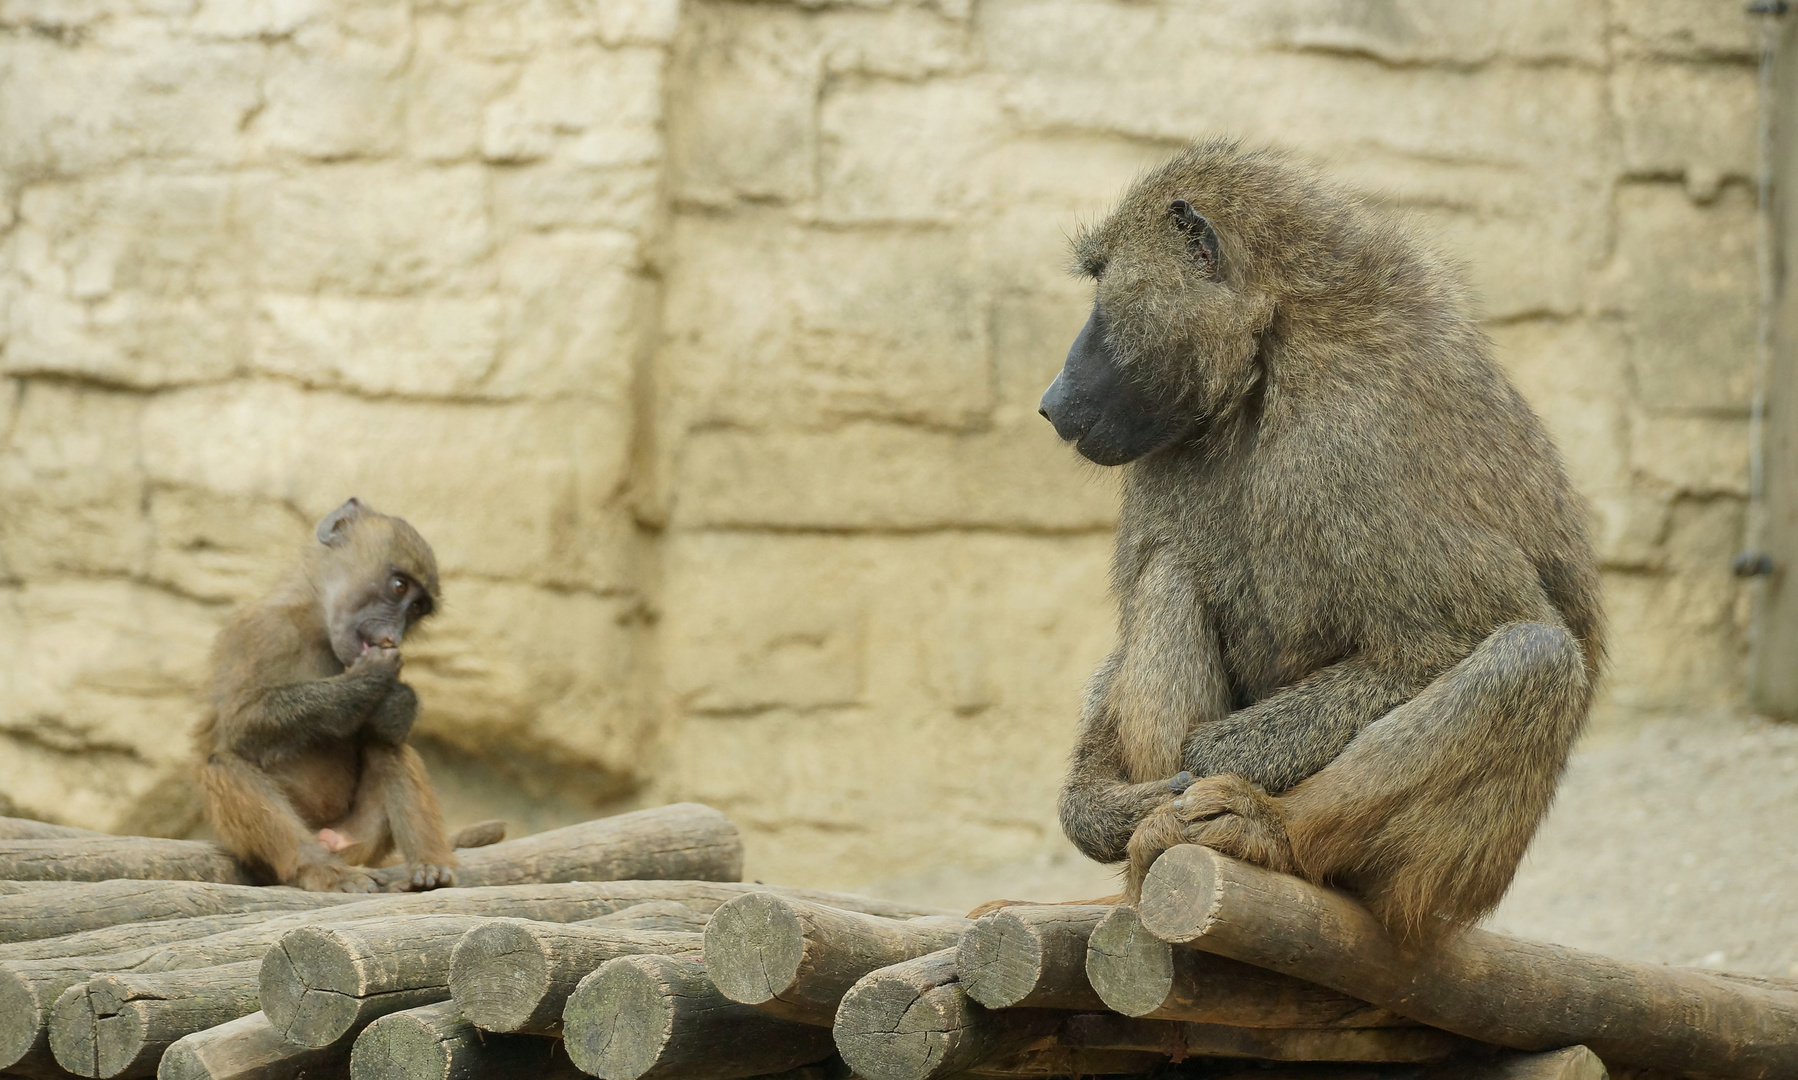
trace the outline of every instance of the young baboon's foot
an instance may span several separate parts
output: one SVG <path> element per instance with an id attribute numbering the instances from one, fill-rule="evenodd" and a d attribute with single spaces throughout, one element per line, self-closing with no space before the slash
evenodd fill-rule
<path id="1" fill-rule="evenodd" d="M 327 850 L 336 853 L 340 853 L 355 845 L 357 841 L 349 834 L 333 829 L 325 828 L 317 831 L 317 839 Z"/>
<path id="2" fill-rule="evenodd" d="M 423 861 L 405 864 L 405 877 L 396 877 L 389 887 L 390 891 L 423 891 L 455 885 L 455 870 L 453 866 L 441 863 Z"/>
<path id="3" fill-rule="evenodd" d="M 1282 872 L 1293 872 L 1294 862 L 1277 802 L 1238 775 L 1228 774 L 1195 780 L 1177 797 L 1146 815 L 1128 842 L 1130 861 L 1126 889 L 1127 903 L 1139 901 L 1141 885 L 1154 861 L 1168 848 L 1182 844 L 1200 844 L 1224 854 Z"/>
<path id="4" fill-rule="evenodd" d="M 293 885 L 308 891 L 358 893 L 374 893 L 380 888 L 374 877 L 364 869 L 335 862 L 316 861 L 302 863 L 294 875 Z"/>

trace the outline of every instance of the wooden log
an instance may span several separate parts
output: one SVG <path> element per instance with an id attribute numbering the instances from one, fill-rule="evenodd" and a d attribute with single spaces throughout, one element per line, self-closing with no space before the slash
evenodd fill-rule
<path id="1" fill-rule="evenodd" d="M 29 840 L 92 838 L 105 837 L 106 833 L 23 818 L 13 817 L 0 817 L 0 840 Z"/>
<path id="2" fill-rule="evenodd" d="M 834 1036 L 838 1051 L 854 1073 L 869 1080 L 930 1080 L 973 1069 L 994 1059 L 1016 1054 L 1052 1038 L 1065 1014 L 1039 1009 L 988 1010 L 972 1001 L 960 987 L 956 950 L 949 948 L 873 972 L 855 984 L 843 998 L 835 1019 Z"/>
<path id="3" fill-rule="evenodd" d="M 252 1014 L 257 1008 L 257 961 L 247 961 L 227 965 L 153 975 L 114 973 L 98 975 L 65 991 L 54 1004 L 48 1030 L 49 1043 L 58 1064 L 78 1077 L 127 1078 L 154 1076 L 164 1051 L 181 1037 Z"/>
<path id="4" fill-rule="evenodd" d="M 681 803 L 603 818 L 458 853 L 457 882 L 459 886 L 625 880 L 740 881 L 743 855 L 740 834 L 725 815 L 703 804 Z M 376 877 L 394 888 L 409 873 L 402 865 L 378 871 Z"/>
<path id="5" fill-rule="evenodd" d="M 530 1035 L 491 1034 L 482 1031 L 461 1017 L 452 1001 L 400 1011 L 377 1019 L 356 1038 L 350 1064 L 351 1080 L 585 1080 L 556 1039 Z"/>
<path id="6" fill-rule="evenodd" d="M 1449 1033 L 1425 1027 L 1383 1028 L 1302 1028 L 1248 1027 L 1178 1021 L 1136 1019 L 1101 1012 L 1068 1017 L 1057 1036 L 1060 1045 L 1090 1049 L 1156 1051 L 1174 1057 L 1230 1057 L 1283 1062 L 1336 1062 L 1404 1064 L 1438 1062 L 1475 1044 Z"/>
<path id="7" fill-rule="evenodd" d="M 977 920 L 958 945 L 957 964 L 960 985 L 971 999 L 988 1008 L 1039 1007 L 1072 1010 L 1093 1010 L 1105 1007 L 1087 978 L 1087 939 L 1112 908 L 1100 905 L 1018 905 L 994 911 Z"/>
<path id="8" fill-rule="evenodd" d="M 686 803 L 634 812 L 552 830 L 518 840 L 462 850 L 457 878 L 462 886 L 637 879 L 739 880 L 741 872 L 742 844 L 734 826 L 717 810 L 698 804 Z M 256 885 L 260 878 L 221 846 L 209 842 L 126 836 L 80 835 L 38 839 L 0 839 L 0 880 L 99 881 L 119 879 L 185 881 Z M 375 872 L 378 881 L 399 889 L 409 871 L 398 865 Z M 470 835 L 473 840 L 489 839 L 494 830 L 487 826 Z"/>
<path id="9" fill-rule="evenodd" d="M 1607 1080 L 1608 1071 L 1602 1060 L 1587 1047 L 1580 1045 L 1549 1052 L 1504 1054 L 1495 1060 L 1456 1060 L 1426 1071 L 1418 1080 Z"/>
<path id="10" fill-rule="evenodd" d="M 610 914 L 582 921 L 573 925 L 590 926 L 602 926 L 621 929 L 672 932 L 702 933 L 710 918 L 685 904 L 669 901 L 656 901 L 635 905 Z"/>
<path id="11" fill-rule="evenodd" d="M 257 911 L 116 925 L 56 937 L 0 944 L 0 961 L 7 961 L 101 955 L 159 947 L 257 925 L 292 913 L 284 911 Z"/>
<path id="12" fill-rule="evenodd" d="M 366 900 L 366 896 L 332 893 L 313 893 L 284 887 L 258 887 L 212 883 L 122 880 L 93 883 L 50 884 L 45 888 L 0 897 L 0 943 L 36 940 L 117 925 L 252 911 L 301 911 Z"/>
<path id="13" fill-rule="evenodd" d="M 790 1021 L 725 998 L 713 985 L 702 962 L 696 959 L 637 954 L 611 960 L 583 979 L 566 1003 L 563 1040 L 570 1058 L 582 1071 L 606 1080 L 731 1080 L 784 1071 L 827 1058 L 833 1050 L 829 1029 Z"/>
<path id="14" fill-rule="evenodd" d="M 456 945 L 448 969 L 448 989 L 462 1015 L 481 1029 L 504 1033 L 560 1034 L 566 1003 L 580 982 L 608 960 L 646 952 L 697 958 L 701 950 L 700 934 L 629 930 L 581 923 L 565 925 L 511 919 L 490 921 L 469 931 Z"/>
<path id="15" fill-rule="evenodd" d="M 283 887 L 250 887 L 197 882 L 113 881 L 94 883 L 29 883 L 42 886 L 17 895 L 0 895 L 0 943 L 36 940 L 116 925 L 250 911 L 303 911 L 377 900 L 403 905 L 392 910 L 439 910 L 434 908 L 406 907 L 424 896 L 440 896 L 452 908 L 469 896 L 567 896 L 585 901 L 604 896 L 613 900 L 613 909 L 649 901 L 675 901 L 706 915 L 724 902 L 749 892 L 770 891 L 771 887 L 752 883 L 687 881 L 673 879 L 475 887 L 424 894 L 375 895 L 307 892 Z M 897 918 L 951 914 L 945 910 L 893 902 L 871 897 L 818 890 L 773 888 L 776 892 L 842 908 Z M 552 891 L 492 893 L 490 889 Z"/>
<path id="16" fill-rule="evenodd" d="M 188 881 L 251 885 L 259 882 L 226 849 L 208 842 L 140 837 L 99 836 L 0 841 L 0 877 L 15 880 L 45 880 L 71 882 L 122 879 Z"/>
<path id="17" fill-rule="evenodd" d="M 1127 1017 L 1190 1021 L 1246 1027 L 1280 1028 L 1416 1026 L 1413 1022 L 1359 1000 L 1280 973 L 1183 946 L 1172 945 L 1147 932 L 1133 908 L 1119 906 L 1111 910 L 1090 935 L 1085 961 L 1087 975 L 1104 1007 Z"/>
<path id="18" fill-rule="evenodd" d="M 566 928 L 554 923 L 457 915 L 396 916 L 335 925 L 313 925 L 290 930 L 264 958 L 260 979 L 262 1011 L 285 1037 L 302 1045 L 316 1047 L 339 1041 L 384 1015 L 451 998 L 456 955 L 465 955 L 475 967 L 484 942 L 500 941 L 500 976 L 508 1003 L 520 1003 L 528 996 L 521 987 L 535 985 L 528 959 L 547 957 L 545 993 L 530 999 L 539 1003 L 532 1016 L 545 1011 L 544 995 L 553 992 L 554 974 L 565 974 L 566 988 L 551 1002 L 554 1012 L 542 1019 L 559 1022 L 562 1002 L 580 979 L 614 956 L 646 952 L 697 953 L 698 933 L 621 929 L 608 923 L 679 923 L 690 926 L 701 917 L 683 905 L 675 905 L 685 916 L 674 916 L 664 907 L 655 913 L 626 909 Z M 510 951 L 515 942 L 525 951 L 515 957 Z M 473 937 L 473 952 L 462 945 Z"/>
<path id="19" fill-rule="evenodd" d="M 284 933 L 297 927 L 407 914 L 474 914 L 568 922 L 607 915 L 642 903 L 673 900 L 704 914 L 735 897 L 769 888 L 755 884 L 688 881 L 620 881 L 442 889 L 429 892 L 343 898 L 358 902 L 284 913 L 280 917 L 190 942 L 94 956 L 21 961 L 0 960 L 0 1072 L 55 1066 L 45 1032 L 50 1009 L 62 991 L 100 972 L 125 970 L 150 972 L 209 966 L 261 958 Z M 811 890 L 782 890 L 807 899 L 898 917 L 933 913 L 928 909 L 861 896 Z M 337 895 L 268 889 L 251 891 L 312 897 Z M 81 887 L 108 891 L 113 885 L 154 884 L 118 882 Z"/>
<path id="20" fill-rule="evenodd" d="M 156 1074 L 158 1080 L 297 1080 L 342 1076 L 352 1049 L 348 1042 L 320 1048 L 301 1047 L 284 1039 L 259 1011 L 235 1020 L 182 1037 L 165 1050 Z"/>
<path id="21" fill-rule="evenodd" d="M 448 976 L 452 951 L 463 935 L 485 921 L 483 917 L 462 915 L 413 915 L 387 917 L 348 924 L 304 926 L 288 931 L 263 959 L 259 980 L 261 1009 L 283 1036 L 303 1046 L 320 1047 L 350 1036 L 382 1015 L 449 999 Z"/>
<path id="22" fill-rule="evenodd" d="M 1162 854 L 1145 881 L 1140 913 L 1145 927 L 1158 936 L 1298 977 L 1353 995 L 1435 1027 L 1516 1049 L 1545 1050 L 1585 1044 L 1612 1067 L 1628 1065 L 1725 1077 L 1764 1078 L 1798 1076 L 1798 994 L 1694 971 L 1620 961 L 1564 947 L 1470 929 L 1427 949 L 1406 947 L 1393 940 L 1363 907 L 1341 894 L 1185 844 Z"/>
<path id="23" fill-rule="evenodd" d="M 787 1019 L 829 1027 L 844 994 L 869 972 L 956 945 L 972 923 L 963 919 L 891 920 L 837 909 L 771 893 L 755 893 L 735 899 L 715 910 L 705 930 L 705 963 L 712 982 L 725 997 Z"/>

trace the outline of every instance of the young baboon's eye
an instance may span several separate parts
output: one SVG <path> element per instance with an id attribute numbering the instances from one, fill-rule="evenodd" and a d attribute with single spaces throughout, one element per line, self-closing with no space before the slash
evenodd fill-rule
<path id="1" fill-rule="evenodd" d="M 407 580 L 402 576 L 396 575 L 389 581 L 389 589 L 396 598 L 403 596 L 407 588 Z"/>

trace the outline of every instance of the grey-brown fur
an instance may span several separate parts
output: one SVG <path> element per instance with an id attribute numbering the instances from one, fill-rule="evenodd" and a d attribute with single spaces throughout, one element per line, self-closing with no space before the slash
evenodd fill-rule
<path id="1" fill-rule="evenodd" d="M 270 595 L 234 614 L 214 643 L 210 710 L 194 733 L 208 818 L 227 847 L 280 882 L 318 890 L 368 891 L 375 879 L 357 866 L 379 866 L 397 848 L 410 867 L 410 883 L 417 888 L 451 883 L 456 862 L 422 761 L 407 741 L 419 705 L 413 689 L 399 680 L 402 636 L 441 601 L 437 567 L 431 547 L 408 523 L 350 500 L 322 521 L 298 564 Z"/>
<path id="2" fill-rule="evenodd" d="M 1127 465 L 1113 577 L 1120 608 L 1119 644 L 1090 682 L 1061 814 L 1065 832 L 1089 857 L 1132 861 L 1133 884 L 1166 846 L 1189 841 L 1357 890 L 1396 932 L 1425 936 L 1479 917 L 1501 898 L 1548 802 L 1586 711 L 1604 651 L 1598 576 L 1578 500 L 1540 423 L 1496 366 L 1456 272 L 1389 217 L 1278 154 L 1216 141 L 1192 147 L 1137 182 L 1111 216 L 1076 239 L 1076 261 L 1095 283 L 1102 352 L 1181 434 Z M 1183 199 L 1215 230 L 1222 253 L 1214 268 L 1169 205 Z M 1182 793 L 1181 769 L 1203 778 Z"/>

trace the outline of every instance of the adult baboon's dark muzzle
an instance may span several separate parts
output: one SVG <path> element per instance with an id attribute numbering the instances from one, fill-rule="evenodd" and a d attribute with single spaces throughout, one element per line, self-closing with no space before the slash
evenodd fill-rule
<path id="1" fill-rule="evenodd" d="M 1120 366 L 1105 337 L 1103 312 L 1096 306 L 1072 345 L 1063 368 L 1041 399 L 1039 410 L 1063 440 L 1075 443 L 1078 453 L 1097 464 L 1109 466 L 1125 464 L 1176 441 L 1192 425 L 1146 393 Z"/>

